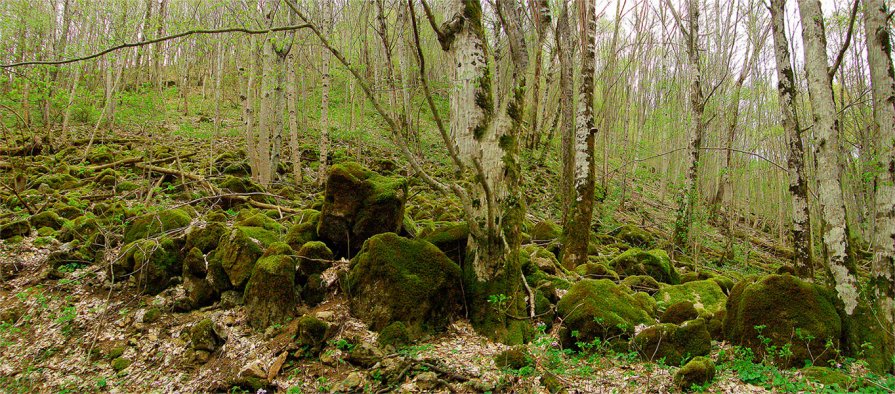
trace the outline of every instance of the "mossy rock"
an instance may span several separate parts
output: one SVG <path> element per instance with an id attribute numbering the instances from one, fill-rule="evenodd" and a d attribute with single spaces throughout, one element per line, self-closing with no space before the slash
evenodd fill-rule
<path id="1" fill-rule="evenodd" d="M 634 333 L 634 327 L 640 324 L 650 324 L 654 321 L 647 312 L 639 307 L 639 303 L 623 286 L 619 286 L 607 279 L 596 280 L 584 279 L 573 285 L 557 304 L 557 314 L 564 317 L 564 327 L 560 336 L 564 347 L 570 348 L 576 346 L 576 342 L 590 342 L 597 338 L 606 339 L 619 336 L 627 337 Z M 577 332 L 577 337 L 573 337 L 572 332 Z"/>
<path id="2" fill-rule="evenodd" d="M 214 250 L 218 245 L 222 237 L 230 232 L 224 224 L 217 222 L 207 222 L 204 227 L 190 226 L 186 232 L 186 239 L 185 250 L 196 248 L 203 253 L 208 253 Z"/>
<path id="3" fill-rule="evenodd" d="M 350 269 L 343 283 L 352 313 L 369 325 L 372 330 L 379 331 L 395 321 L 404 321 L 412 337 L 417 338 L 423 334 L 443 330 L 458 312 L 463 295 L 461 285 L 461 269 L 435 246 L 425 241 L 402 238 L 393 233 L 384 233 L 372 237 L 366 242 L 358 255 L 352 260 Z"/>
<path id="4" fill-rule="evenodd" d="M 37 228 L 48 227 L 57 230 L 61 228 L 64 223 L 64 219 L 59 216 L 55 211 L 51 210 L 47 210 L 42 212 L 41 212 L 34 215 L 29 218 L 30 223 L 32 227 Z"/>
<path id="5" fill-rule="evenodd" d="M 285 232 L 285 227 L 273 219 L 263 214 L 259 213 L 239 221 L 237 226 L 254 227 L 262 228 L 277 233 Z"/>
<path id="6" fill-rule="evenodd" d="M 294 250 L 299 250 L 305 243 L 318 240 L 317 232 L 317 228 L 320 212 L 312 209 L 306 209 L 299 213 L 297 222 L 290 227 L 285 237 L 285 242 L 291 246 Z"/>
<path id="7" fill-rule="evenodd" d="M 364 241 L 377 234 L 389 232 L 400 233 L 403 220 L 408 186 L 407 179 L 400 177 L 387 177 L 376 174 L 357 163 L 347 162 L 332 166 L 328 175 L 324 195 L 324 201 L 317 229 L 318 236 L 331 247 L 337 256 L 346 256 L 358 250 Z"/>
<path id="8" fill-rule="evenodd" d="M 308 278 L 313 275 L 322 273 L 332 265 L 332 261 L 334 257 L 332 251 L 323 242 L 317 241 L 312 241 L 304 244 L 297 252 L 298 268 L 297 272 L 299 279 L 302 283 Z"/>
<path id="9" fill-rule="evenodd" d="M 92 164 L 104 164 L 111 163 L 115 159 L 114 155 L 109 147 L 104 145 L 99 145 L 91 148 L 86 157 L 87 160 Z"/>
<path id="10" fill-rule="evenodd" d="M 785 367 L 803 366 L 806 359 L 816 364 L 825 363 L 835 355 L 824 346 L 829 342 L 836 349 L 840 348 L 840 339 L 842 335 L 842 321 L 835 307 L 835 296 L 829 290 L 787 274 L 745 278 L 732 289 L 726 305 L 727 315 L 724 326 L 725 337 L 733 344 L 747 346 L 760 355 L 764 354 L 766 346 L 764 340 L 769 341 L 769 345 L 781 347 L 789 344 L 793 356 L 775 360 Z M 805 338 L 812 337 L 810 341 L 797 338 L 797 331 Z"/>
<path id="11" fill-rule="evenodd" d="M 143 323 L 153 323 L 159 320 L 162 314 L 161 310 L 157 307 L 151 307 L 146 310 L 143 316 Z"/>
<path id="12" fill-rule="evenodd" d="M 252 181 L 246 177 L 240 177 L 228 176 L 218 183 L 218 185 L 221 189 L 226 190 L 232 193 L 260 193 L 264 191 L 263 187 Z M 261 200 L 260 196 L 252 196 L 251 198 L 258 200 Z"/>
<path id="13" fill-rule="evenodd" d="M 254 266 L 252 274 L 247 284 L 244 297 L 250 326 L 256 329 L 263 329 L 273 324 L 282 323 L 287 318 L 294 316 L 297 301 L 295 295 L 295 263 L 291 256 L 280 254 L 274 254 L 259 259 Z M 287 248 L 289 245 L 279 244 Z"/>
<path id="14" fill-rule="evenodd" d="M 708 355 L 711 350 L 711 339 L 703 319 L 695 319 L 679 325 L 668 323 L 662 323 L 646 328 L 634 337 L 632 344 L 644 360 L 654 362 L 664 358 L 665 364 L 673 366 L 679 365 L 684 360 L 690 357 Z"/>
<path id="15" fill-rule="evenodd" d="M 405 346 L 411 343 L 411 336 L 406 325 L 401 321 L 395 321 L 384 328 L 380 331 L 377 339 L 377 343 L 385 347 L 391 347 L 395 349 Z"/>
<path id="16" fill-rule="evenodd" d="M 303 315 L 297 321 L 296 341 L 298 346 L 304 349 L 306 353 L 313 355 L 318 354 L 325 344 L 331 333 L 329 324 L 311 315 Z"/>
<path id="17" fill-rule="evenodd" d="M 528 276 L 537 271 L 542 271 L 550 275 L 561 275 L 564 273 L 556 256 L 551 252 L 544 248 L 537 245 L 530 244 L 521 247 L 519 257 L 520 261 L 520 265 L 524 275 Z"/>
<path id="18" fill-rule="evenodd" d="M 677 302 L 666 308 L 660 318 L 660 322 L 665 323 L 670 323 L 679 325 L 689 320 L 699 317 L 699 313 L 692 302 L 686 300 L 684 301 Z"/>
<path id="19" fill-rule="evenodd" d="M 655 300 L 648 294 L 644 292 L 634 292 L 632 295 L 636 302 L 638 307 L 642 309 L 646 312 L 652 317 L 656 317 L 658 306 Z"/>
<path id="20" fill-rule="evenodd" d="M 59 234 L 59 240 L 62 242 L 70 242 L 74 240 L 84 242 L 92 238 L 100 230 L 100 225 L 94 216 L 88 213 L 72 220 L 64 223 L 62 229 Z"/>
<path id="21" fill-rule="evenodd" d="M 33 183 L 37 185 L 45 184 L 54 190 L 66 190 L 76 188 L 79 184 L 79 180 L 69 174 L 64 173 L 60 174 L 46 174 L 39 177 Z"/>
<path id="22" fill-rule="evenodd" d="M 614 271 L 604 264 L 589 262 L 575 267 L 575 272 L 583 278 L 592 279 L 608 279 L 615 282 L 619 281 L 619 275 Z"/>
<path id="23" fill-rule="evenodd" d="M 692 303 L 697 311 L 701 314 L 714 314 L 726 308 L 727 297 L 719 285 L 714 280 L 704 280 L 687 282 L 679 285 L 668 286 L 664 286 L 653 296 L 657 301 L 664 305 L 672 305 L 684 301 L 688 301 Z"/>
<path id="24" fill-rule="evenodd" d="M 158 240 L 149 239 L 136 241 L 127 245 L 122 249 L 124 256 L 116 261 L 111 267 L 113 276 L 117 279 L 122 279 L 132 276 L 136 283 L 138 288 L 149 294 L 157 294 L 166 289 L 171 283 L 174 277 L 181 275 L 182 267 L 179 256 L 179 248 L 175 241 L 166 237 Z"/>
<path id="25" fill-rule="evenodd" d="M 695 357 L 682 367 L 674 374 L 673 381 L 674 385 L 679 389 L 683 391 L 688 391 L 695 386 L 704 386 L 713 380 L 716 372 L 716 368 L 714 362 L 707 357 L 700 356 Z"/>
<path id="26" fill-rule="evenodd" d="M 350 349 L 347 356 L 347 361 L 360 367 L 368 369 L 372 367 L 386 356 L 385 352 L 376 345 L 376 344 L 364 341 L 357 344 Z"/>
<path id="27" fill-rule="evenodd" d="M 0 225 L 0 239 L 7 239 L 18 236 L 27 236 L 31 231 L 31 225 L 28 220 L 22 219 Z"/>
<path id="28" fill-rule="evenodd" d="M 723 291 L 725 295 L 728 295 L 733 287 L 735 286 L 735 281 L 729 277 L 716 275 L 710 279 L 716 282 L 720 286 Z"/>
<path id="29" fill-rule="evenodd" d="M 174 309 L 183 312 L 212 304 L 215 300 L 217 294 L 216 290 L 207 279 L 207 269 L 204 255 L 199 249 L 194 247 L 187 254 L 183 262 L 183 287 L 187 296 L 176 300 Z"/>
<path id="30" fill-rule="evenodd" d="M 525 367 L 533 364 L 533 358 L 528 350 L 523 346 L 515 346 L 494 355 L 493 358 L 496 366 L 501 369 L 519 370 Z"/>
<path id="31" fill-rule="evenodd" d="M 114 186 L 117 182 L 119 176 L 117 172 L 113 169 L 107 168 L 95 176 L 94 177 L 94 182 L 99 185 L 108 186 Z"/>
<path id="32" fill-rule="evenodd" d="M 652 277 L 662 283 L 675 284 L 679 283 L 679 275 L 672 265 L 669 257 L 665 251 L 658 249 L 649 251 L 645 251 L 637 248 L 632 248 L 617 256 L 610 261 L 609 266 L 621 276 L 640 275 L 647 275 Z"/>
<path id="33" fill-rule="evenodd" d="M 140 239 L 152 237 L 169 231 L 187 227 L 191 221 L 190 215 L 184 209 L 170 209 L 137 217 L 127 225 L 124 234 L 123 242 L 127 244 Z"/>
<path id="34" fill-rule="evenodd" d="M 461 265 L 466 256 L 466 251 L 469 235 L 469 228 L 466 222 L 461 222 L 440 226 L 434 230 L 423 235 L 421 233 L 423 239 L 431 243 L 437 247 L 456 263 Z"/>
<path id="35" fill-rule="evenodd" d="M 235 226 L 235 228 L 240 230 L 250 238 L 260 243 L 264 248 L 280 240 L 280 235 L 277 233 L 260 227 L 242 226 Z"/>
<path id="36" fill-rule="evenodd" d="M 633 291 L 636 292 L 644 292 L 652 296 L 660 290 L 660 284 L 653 277 L 645 275 L 632 275 L 623 279 L 620 284 L 625 285 Z"/>
<path id="37" fill-rule="evenodd" d="M 263 253 L 262 245 L 252 240 L 242 228 L 234 228 L 226 235 L 222 237 L 218 246 L 209 260 L 209 266 L 215 260 L 226 274 L 231 286 L 238 289 L 242 289 L 245 285 L 249 278 L 256 261 L 260 258 Z"/>
<path id="38" fill-rule="evenodd" d="M 210 319 L 206 318 L 193 325 L 190 330 L 190 345 L 193 350 L 200 350 L 209 352 L 213 352 L 225 341 L 218 334 L 216 331 L 214 322 Z"/>
<path id="39" fill-rule="evenodd" d="M 116 186 L 116 191 L 121 192 L 127 192 L 139 189 L 141 186 L 141 184 L 136 182 L 126 181 L 121 181 L 123 182 L 119 182 Z"/>
<path id="40" fill-rule="evenodd" d="M 826 386 L 837 386 L 841 389 L 848 389 L 850 385 L 854 382 L 854 379 L 848 374 L 838 370 L 826 367 L 818 366 L 809 366 L 800 370 L 801 374 L 808 380 L 820 383 Z"/>
<path id="41" fill-rule="evenodd" d="M 119 372 L 129 367 L 132 363 L 130 359 L 122 357 L 119 357 L 111 361 L 111 368 L 117 372 Z"/>
<path id="42" fill-rule="evenodd" d="M 72 220 L 80 216 L 84 213 L 83 210 L 73 206 L 62 203 L 55 203 L 52 209 L 61 217 L 68 220 Z"/>
<path id="43" fill-rule="evenodd" d="M 650 247 L 653 243 L 653 236 L 648 232 L 636 226 L 626 224 L 613 231 L 612 235 L 624 242 L 635 247 Z"/>
<path id="44" fill-rule="evenodd" d="M 547 220 L 536 223 L 529 233 L 533 241 L 537 242 L 540 241 L 550 241 L 558 239 L 562 234 L 562 227 L 555 223 Z"/>

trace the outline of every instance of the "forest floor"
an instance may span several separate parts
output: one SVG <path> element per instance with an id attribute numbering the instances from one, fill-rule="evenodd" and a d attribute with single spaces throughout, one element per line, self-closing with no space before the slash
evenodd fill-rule
<path id="1" fill-rule="evenodd" d="M 19 198 L 4 189 L 0 223 L 9 223 L 33 210 L 75 211 L 61 226 L 76 226 L 77 217 L 99 218 L 105 242 L 93 260 L 59 265 L 49 262 L 52 255 L 73 246 L 59 239 L 65 228 L 52 231 L 35 228 L 22 236 L 0 241 L 0 392 L 255 392 L 250 378 L 264 380 L 266 392 L 568 392 L 572 393 L 633 392 L 657 393 L 678 391 L 671 379 L 678 367 L 641 361 L 637 353 L 604 347 L 591 352 L 572 352 L 559 349 L 558 324 L 543 328 L 527 347 L 532 363 L 521 369 L 498 368 L 494 357 L 510 348 L 477 334 L 466 320 L 458 317 L 445 331 L 394 351 L 375 348 L 377 334 L 350 314 L 345 295 L 338 289 L 338 275 L 349 268 L 344 259 L 321 274 L 327 285 L 324 301 L 315 307 L 299 306 L 298 315 L 312 315 L 336 328 L 316 356 L 301 356 L 294 339 L 298 330 L 297 319 L 260 332 L 248 326 L 245 306 L 221 301 L 187 312 L 173 312 L 170 307 L 184 290 L 177 282 L 157 295 L 142 295 L 131 281 L 111 281 L 108 266 L 121 256 L 120 238 L 127 222 L 136 215 L 177 206 L 192 206 L 199 218 L 212 211 L 226 212 L 231 227 L 239 211 L 253 207 L 204 196 L 200 182 L 182 174 L 194 174 L 214 183 L 220 181 L 221 147 L 242 146 L 241 138 L 222 136 L 207 138 L 183 135 L 160 138 L 122 131 L 99 138 L 88 152 L 83 141 L 58 150 L 41 149 L 0 159 L 0 164 L 12 169 L 0 182 L 14 184 L 13 173 L 24 175 L 24 185 L 16 191 L 29 206 L 8 203 Z M 703 228 L 694 265 L 738 280 L 747 274 L 771 273 L 787 258 L 777 234 L 767 234 L 759 226 L 741 219 L 737 224 L 739 260 L 723 266 L 715 264 L 724 238 L 709 222 Z M 716 378 L 703 389 L 710 392 L 825 391 L 823 384 L 805 378 L 799 370 L 779 369 L 760 360 L 744 362 L 728 342 L 713 341 L 710 356 L 718 366 Z M 667 239 L 673 212 L 653 182 L 638 178 L 636 192 L 630 192 L 624 203 L 610 200 L 598 215 L 602 232 L 626 223 L 644 228 L 658 240 Z M 530 221 L 557 220 L 558 205 L 549 185 L 556 185 L 559 177 L 549 166 L 529 166 L 525 186 Z M 418 221 L 457 221 L 461 214 L 449 197 L 435 195 L 413 179 L 406 210 Z M 323 190 L 309 182 L 297 188 L 284 181 L 267 190 L 276 204 L 293 209 L 309 208 Z M 190 349 L 190 329 L 210 317 L 223 344 L 204 359 Z M 337 142 L 333 162 L 356 158 L 375 168 L 374 158 L 395 158 L 387 148 Z M 175 175 L 166 175 L 133 165 L 158 160 Z M 114 179 L 103 179 L 105 165 L 130 158 L 138 159 L 114 166 Z M 844 366 L 854 377 L 867 375 L 858 362 Z M 288 226 L 294 215 L 282 212 L 276 220 Z M 117 202 L 124 206 L 118 215 L 104 215 Z M 438 201 L 442 212 L 427 210 L 426 201 Z M 870 379 L 859 387 L 879 385 Z M 312 147 L 304 158 L 314 161 Z"/>

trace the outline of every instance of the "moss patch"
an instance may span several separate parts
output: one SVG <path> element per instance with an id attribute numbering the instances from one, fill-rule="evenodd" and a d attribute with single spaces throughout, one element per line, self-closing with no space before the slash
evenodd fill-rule
<path id="1" fill-rule="evenodd" d="M 611 337 L 631 335 L 638 324 L 648 324 L 654 321 L 649 314 L 638 306 L 638 301 L 623 288 L 606 279 L 598 280 L 584 279 L 572 285 L 568 292 L 557 304 L 557 314 L 564 318 L 565 328 L 561 334 L 561 338 L 564 347 L 574 347 L 576 342 L 589 342 L 597 338 L 607 339 Z M 573 332 L 577 333 L 576 337 L 572 336 Z"/>
<path id="2" fill-rule="evenodd" d="M 294 286 L 295 274 L 295 263 L 291 256 L 279 254 L 274 254 L 260 259 L 254 266 L 251 276 L 247 283 L 244 297 L 247 311 L 249 324 L 256 329 L 263 329 L 272 324 L 283 322 L 286 318 L 294 315 L 296 302 Z M 287 248 L 286 244 L 280 244 Z"/>
<path id="3" fill-rule="evenodd" d="M 652 277 L 659 282 L 671 284 L 675 284 L 679 283 L 679 275 L 672 265 L 669 257 L 665 251 L 657 249 L 656 250 L 646 251 L 636 248 L 632 248 L 619 255 L 610 261 L 609 266 L 615 270 L 620 276 L 641 275 L 647 275 Z"/>
<path id="4" fill-rule="evenodd" d="M 715 364 L 709 358 L 700 356 L 694 358 L 681 368 L 674 374 L 673 382 L 676 387 L 684 391 L 689 391 L 694 385 L 699 386 L 705 385 L 713 380 L 716 372 Z"/>
<path id="5" fill-rule="evenodd" d="M 674 366 L 679 365 L 685 358 L 708 355 L 711 350 L 711 338 L 707 330 L 705 323 L 702 319 L 695 319 L 680 325 L 665 323 L 655 325 L 647 328 L 636 335 L 632 344 L 644 360 L 651 361 L 664 360 L 666 364 Z"/>
<path id="6" fill-rule="evenodd" d="M 181 209 L 172 209 L 145 215 L 136 218 L 128 224 L 125 230 L 123 242 L 126 244 L 144 238 L 155 236 L 175 229 L 187 227 L 192 220 L 185 210 Z"/>
<path id="7" fill-rule="evenodd" d="M 667 306 L 679 303 L 685 301 L 691 302 L 696 310 L 701 314 L 713 314 L 725 309 L 726 307 L 727 298 L 719 285 L 714 280 L 702 280 L 688 282 L 678 285 L 668 286 L 664 286 L 653 296 L 659 303 Z"/>

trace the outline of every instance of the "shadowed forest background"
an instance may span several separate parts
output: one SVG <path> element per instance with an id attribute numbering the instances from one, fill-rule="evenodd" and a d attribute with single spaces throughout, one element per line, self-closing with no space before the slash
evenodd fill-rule
<path id="1" fill-rule="evenodd" d="M 884 0 L 614 0 L 251 0 L 205 1 L 197 0 L 6 0 L 0 8 L 0 392 L 628 392 L 895 391 L 895 77 L 891 51 L 892 5 Z"/>

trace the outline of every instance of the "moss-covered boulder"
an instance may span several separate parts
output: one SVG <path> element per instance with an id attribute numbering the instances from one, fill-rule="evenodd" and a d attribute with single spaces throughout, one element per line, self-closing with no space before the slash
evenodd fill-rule
<path id="1" fill-rule="evenodd" d="M 660 284 L 653 277 L 645 275 L 631 275 L 633 276 L 628 276 L 621 281 L 621 284 L 627 286 L 633 291 L 644 292 L 652 296 L 660 290 Z"/>
<path id="2" fill-rule="evenodd" d="M 47 210 L 36 214 L 30 217 L 29 221 L 32 227 L 36 228 L 40 228 L 47 227 L 57 230 L 61 228 L 64 223 L 64 219 L 59 216 L 55 211 L 51 210 Z"/>
<path id="3" fill-rule="evenodd" d="M 675 284 L 679 283 L 679 275 L 671 263 L 670 258 L 665 251 L 658 249 L 649 251 L 645 251 L 637 248 L 632 248 L 617 256 L 610 261 L 609 266 L 621 276 L 640 275 L 647 275 L 652 277 L 662 283 Z"/>
<path id="4" fill-rule="evenodd" d="M 221 189 L 234 193 L 260 193 L 264 191 L 262 187 L 247 177 L 226 176 L 223 180 L 218 183 Z M 257 195 L 252 197 L 258 199 Z"/>
<path id="5" fill-rule="evenodd" d="M 664 359 L 665 364 L 674 366 L 679 365 L 684 360 L 690 357 L 708 355 L 711 350 L 711 339 L 703 319 L 695 319 L 679 325 L 668 323 L 662 323 L 646 328 L 634 337 L 632 344 L 644 360 L 653 362 Z"/>
<path id="6" fill-rule="evenodd" d="M 31 230 L 31 226 L 27 220 L 21 219 L 23 220 L 18 220 L 7 223 L 0 226 L 0 239 L 7 239 L 18 236 L 27 236 Z"/>
<path id="7" fill-rule="evenodd" d="M 319 305 L 325 299 L 327 292 L 327 287 L 320 274 L 312 274 L 305 279 L 301 284 L 301 299 L 307 306 L 312 307 Z"/>
<path id="8" fill-rule="evenodd" d="M 562 234 L 562 227 L 551 221 L 547 220 L 536 223 L 532 228 L 530 232 L 531 239 L 536 242 L 551 241 L 559 238 Z"/>
<path id="9" fill-rule="evenodd" d="M 660 322 L 664 323 L 681 324 L 686 321 L 699 317 L 699 313 L 692 302 L 684 300 L 673 304 L 664 311 L 660 318 Z"/>
<path id="10" fill-rule="evenodd" d="M 136 218 L 128 224 L 125 230 L 123 242 L 127 244 L 140 239 L 152 237 L 173 230 L 187 227 L 191 221 L 189 214 L 184 209 L 172 209 L 143 215 Z"/>
<path id="11" fill-rule="evenodd" d="M 619 275 L 605 264 L 599 263 L 589 262 L 575 267 L 575 272 L 583 278 L 592 279 L 607 279 L 615 281 L 619 281 Z"/>
<path id="12" fill-rule="evenodd" d="M 820 383 L 826 386 L 836 386 L 840 389 L 847 389 L 853 384 L 854 380 L 851 376 L 841 371 L 827 367 L 817 366 L 810 366 L 800 370 L 801 374 L 808 380 Z"/>
<path id="13" fill-rule="evenodd" d="M 564 275 L 563 270 L 558 260 L 554 254 L 546 249 L 537 245 L 532 244 L 521 247 L 519 257 L 523 273 L 527 276 L 538 270 L 550 275 Z"/>
<path id="14" fill-rule="evenodd" d="M 406 325 L 401 321 L 397 321 L 390 324 L 381 330 L 377 338 L 377 343 L 382 346 L 387 348 L 390 347 L 396 349 L 411 343 L 411 338 Z"/>
<path id="15" fill-rule="evenodd" d="M 658 303 L 668 306 L 685 301 L 691 302 L 697 311 L 701 314 L 714 314 L 726 308 L 727 297 L 719 285 L 713 279 L 687 282 L 679 285 L 663 286 L 654 296 Z"/>
<path id="16" fill-rule="evenodd" d="M 211 319 L 207 318 L 202 320 L 201 320 L 190 328 L 190 347 L 194 350 L 213 352 L 225 341 L 216 331 L 214 322 Z"/>
<path id="17" fill-rule="evenodd" d="M 408 185 L 406 179 L 399 177 L 389 177 L 378 175 L 356 163 L 349 162 L 333 165 L 327 178 L 324 196 L 324 201 L 317 229 L 318 236 L 331 247 L 337 256 L 345 256 L 358 250 L 367 239 L 377 234 L 389 232 L 400 232 L 404 216 L 404 209 Z"/>
<path id="18" fill-rule="evenodd" d="M 138 288 L 149 294 L 157 294 L 164 290 L 170 285 L 173 278 L 180 275 L 182 267 L 179 256 L 179 247 L 173 239 L 166 237 L 157 240 L 153 239 L 139 240 L 124 246 L 122 250 L 123 256 L 115 261 L 111 266 L 111 274 L 117 279 L 122 279 L 133 277 Z"/>
<path id="19" fill-rule="evenodd" d="M 716 371 L 715 363 L 707 357 L 699 356 L 701 357 L 695 357 L 682 367 L 674 374 L 673 381 L 674 385 L 679 389 L 683 391 L 689 391 L 695 386 L 703 386 L 711 382 L 714 378 Z"/>
<path id="20" fill-rule="evenodd" d="M 403 321 L 412 336 L 417 337 L 425 333 L 443 330 L 459 309 L 463 295 L 461 287 L 461 272 L 459 266 L 432 244 L 421 240 L 410 240 L 391 233 L 375 235 L 366 242 L 360 252 L 351 262 L 350 270 L 343 283 L 352 313 L 368 324 L 372 330 L 379 331 L 395 321 Z"/>
<path id="21" fill-rule="evenodd" d="M 262 213 L 258 213 L 242 219 L 236 223 L 238 226 L 262 228 L 277 233 L 282 233 L 286 231 L 285 227 L 273 219 Z"/>
<path id="22" fill-rule="evenodd" d="M 498 368 L 505 369 L 518 370 L 530 365 L 535 361 L 529 351 L 523 346 L 515 346 L 494 355 L 493 358 L 495 364 Z"/>
<path id="23" fill-rule="evenodd" d="M 727 315 L 724 326 L 724 334 L 732 344 L 750 347 L 758 354 L 764 354 L 766 347 L 764 340 L 769 341 L 768 345 L 780 347 L 789 345 L 792 355 L 776 361 L 787 367 L 802 366 L 807 359 L 815 364 L 823 364 L 835 355 L 825 347 L 828 342 L 835 348 L 839 348 L 842 335 L 842 322 L 835 307 L 835 296 L 827 289 L 787 274 L 747 278 L 741 281 L 732 289 L 726 305 Z"/>
<path id="24" fill-rule="evenodd" d="M 174 307 L 175 311 L 183 312 L 209 305 L 214 302 L 217 293 L 214 287 L 206 278 L 208 271 L 204 254 L 196 247 L 192 247 L 183 260 L 183 287 L 185 292 L 185 296 L 176 300 Z"/>
<path id="25" fill-rule="evenodd" d="M 304 283 L 310 276 L 321 273 L 331 266 L 334 257 L 332 251 L 323 242 L 317 241 L 312 241 L 304 244 L 297 252 L 298 268 L 297 272 L 300 282 Z"/>
<path id="26" fill-rule="evenodd" d="M 211 256 L 209 265 L 216 261 L 226 274 L 231 286 L 238 289 L 243 288 L 251 275 L 256 261 L 260 258 L 263 253 L 262 245 L 254 240 L 243 229 L 235 228 L 221 238 L 218 247 Z"/>
<path id="27" fill-rule="evenodd" d="M 208 253 L 214 250 L 218 245 L 222 237 L 230 232 L 224 224 L 217 222 L 208 222 L 203 226 L 194 225 L 189 227 L 186 232 L 186 242 L 185 249 L 189 250 L 193 248 L 197 248 L 203 253 Z"/>
<path id="28" fill-rule="evenodd" d="M 61 173 L 59 174 L 45 174 L 39 177 L 35 180 L 34 184 L 38 185 L 45 184 L 54 190 L 65 190 L 77 187 L 79 183 L 78 179 L 67 173 Z"/>
<path id="29" fill-rule="evenodd" d="M 247 283 L 244 298 L 247 311 L 249 324 L 256 329 L 263 329 L 272 324 L 281 323 L 288 317 L 294 316 L 297 301 L 295 295 L 295 261 L 290 255 L 278 254 L 287 249 L 291 251 L 287 244 L 279 243 L 271 246 L 270 250 L 276 251 L 258 260 Z"/>
<path id="30" fill-rule="evenodd" d="M 331 334 L 329 324 L 311 315 L 304 315 L 297 320 L 296 324 L 297 326 L 295 338 L 298 346 L 303 349 L 306 354 L 315 355 L 320 352 Z"/>
<path id="31" fill-rule="evenodd" d="M 285 242 L 291 246 L 295 250 L 299 250 L 305 243 L 318 240 L 317 232 L 317 228 L 320 212 L 312 209 L 306 209 L 296 216 L 296 221 L 289 229 L 285 237 Z"/>
<path id="32" fill-rule="evenodd" d="M 461 265 L 466 256 L 466 251 L 469 235 L 469 228 L 467 223 L 461 222 L 440 226 L 431 231 L 421 234 L 422 238 L 436 246 L 457 264 Z"/>
<path id="33" fill-rule="evenodd" d="M 98 233 L 100 228 L 100 224 L 92 214 L 85 214 L 74 219 L 74 220 L 65 222 L 59 234 L 58 239 L 62 242 L 69 242 L 76 240 L 84 243 Z"/>
<path id="34" fill-rule="evenodd" d="M 653 236 L 648 232 L 636 226 L 626 224 L 613 231 L 611 234 L 625 243 L 637 247 L 650 247 L 653 243 Z"/>
<path id="35" fill-rule="evenodd" d="M 607 339 L 621 336 L 627 337 L 633 334 L 635 326 L 642 324 L 650 324 L 654 322 L 647 312 L 640 307 L 640 303 L 623 286 L 619 286 L 607 279 L 596 280 L 584 279 L 573 285 L 557 304 L 557 313 L 564 318 L 563 322 L 564 326 L 560 337 L 564 347 L 570 348 L 576 346 L 576 342 L 590 342 L 597 338 Z"/>

